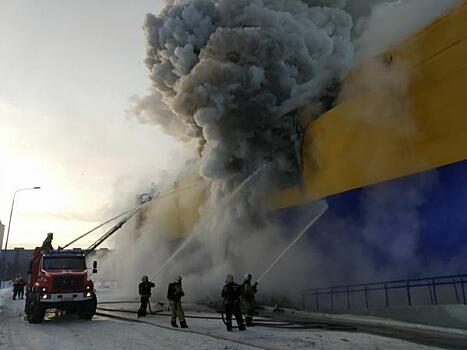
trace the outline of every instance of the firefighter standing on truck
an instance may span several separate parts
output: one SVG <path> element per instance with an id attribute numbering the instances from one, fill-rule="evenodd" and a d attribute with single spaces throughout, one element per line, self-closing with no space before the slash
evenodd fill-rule
<path id="1" fill-rule="evenodd" d="M 139 291 L 141 303 L 140 307 L 138 311 L 138 317 L 142 317 L 146 316 L 147 312 L 147 308 L 149 304 L 149 299 L 151 296 L 151 289 L 156 286 L 155 285 L 154 283 L 149 281 L 147 276 L 143 276 L 141 282 L 140 284 L 139 282 Z"/>
<path id="2" fill-rule="evenodd" d="M 251 285 L 252 277 L 248 272 L 245 276 L 244 281 L 242 285 L 242 298 L 244 302 L 245 310 L 247 316 L 245 318 L 246 326 L 253 326 L 253 318 L 255 311 L 256 306 L 255 295 L 257 292 L 257 287 L 258 283 Z"/>
<path id="3" fill-rule="evenodd" d="M 43 242 L 41 248 L 42 251 L 44 252 L 48 252 L 52 250 L 53 250 L 52 242 L 53 238 L 53 233 L 48 233 L 46 238 Z"/>
<path id="4" fill-rule="evenodd" d="M 232 315 L 234 315 L 236 319 L 238 326 L 239 330 L 242 331 L 246 329 L 243 320 L 240 307 L 240 303 L 241 289 L 239 285 L 234 282 L 233 274 L 228 274 L 221 295 L 223 299 L 223 304 L 225 312 L 226 320 L 225 320 L 227 331 L 232 331 Z"/>
<path id="5" fill-rule="evenodd" d="M 173 282 L 169 284 L 168 288 L 167 297 L 168 298 L 172 314 L 171 317 L 171 327 L 178 327 L 176 321 L 178 317 L 179 320 L 181 328 L 187 328 L 187 326 L 181 302 L 181 298 L 186 294 L 183 291 L 181 281 L 182 280 L 181 276 L 177 276 Z"/>

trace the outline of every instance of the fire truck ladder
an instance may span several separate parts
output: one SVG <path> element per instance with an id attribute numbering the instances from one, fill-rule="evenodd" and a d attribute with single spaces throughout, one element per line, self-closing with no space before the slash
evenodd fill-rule
<path id="1" fill-rule="evenodd" d="M 103 226 L 124 216 L 119 222 L 107 231 L 98 239 L 86 249 L 86 256 L 93 251 L 98 247 L 106 240 L 116 232 L 135 215 L 149 202 L 154 199 L 158 200 L 176 193 L 184 191 L 191 189 L 200 185 L 207 185 L 208 182 L 201 180 L 185 187 L 170 191 L 163 194 L 158 194 L 154 197 L 150 197 L 139 205 L 132 209 L 126 211 L 100 224 L 94 228 L 78 237 L 59 249 L 64 249 L 73 244 L 79 240 L 87 236 Z"/>
<path id="2" fill-rule="evenodd" d="M 142 206 L 137 206 L 139 207 L 135 209 L 128 215 L 121 220 L 98 239 L 86 249 L 86 251 L 85 255 L 87 255 L 93 251 L 99 246 L 106 240 L 116 232 L 140 210 L 141 210 Z"/>

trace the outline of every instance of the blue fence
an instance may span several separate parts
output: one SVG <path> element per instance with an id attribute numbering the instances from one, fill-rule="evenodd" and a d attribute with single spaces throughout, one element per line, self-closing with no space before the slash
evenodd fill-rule
<path id="1" fill-rule="evenodd" d="M 302 290 L 302 297 L 303 309 L 313 310 L 317 311 L 322 310 L 349 310 L 356 307 L 365 309 L 398 306 L 428 305 L 449 304 L 467 304 L 466 293 L 467 274 L 455 275 L 424 278 L 379 282 L 337 286 Z"/>

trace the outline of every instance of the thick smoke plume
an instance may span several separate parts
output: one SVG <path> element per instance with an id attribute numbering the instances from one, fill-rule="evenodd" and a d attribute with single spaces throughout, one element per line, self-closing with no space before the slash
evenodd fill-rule
<path id="1" fill-rule="evenodd" d="M 311 103 L 320 104 L 336 81 L 340 80 L 352 65 L 353 49 L 350 39 L 352 26 L 351 17 L 339 8 L 315 7 L 300 1 L 240 0 L 192 0 L 170 2 L 159 16 L 147 15 L 144 26 L 147 40 L 147 65 L 152 83 L 151 94 L 135 102 L 135 110 L 142 119 L 162 124 L 166 131 L 179 138 L 196 140 L 202 160 L 200 174 L 211 182 L 210 196 L 201 216 L 210 218 L 194 229 L 197 238 L 189 249 L 190 270 L 184 270 L 208 281 L 215 275 L 218 283 L 228 271 L 244 271 L 257 265 L 259 255 L 271 258 L 284 244 L 280 226 L 265 217 L 265 194 L 299 180 L 302 130 L 294 112 L 298 107 Z M 218 207 L 252 173 L 256 174 L 226 207 Z M 179 260 L 187 262 L 188 257 L 181 255 Z M 165 106 L 164 113 L 160 113 L 161 105 Z"/>
<path id="2" fill-rule="evenodd" d="M 147 39 L 147 57 L 145 61 L 150 73 L 152 84 L 151 94 L 136 103 L 136 111 L 142 118 L 164 125 L 168 132 L 177 136 L 187 136 L 197 140 L 202 157 L 201 174 L 208 179 L 221 181 L 225 184 L 236 183 L 255 170 L 265 161 L 275 161 L 279 171 L 289 176 L 297 170 L 300 136 L 299 127 L 293 115 L 287 115 L 302 105 L 318 101 L 332 82 L 341 78 L 352 64 L 353 49 L 350 40 L 352 21 L 349 15 L 340 9 L 311 7 L 300 1 L 244 0 L 187 0 L 170 2 L 159 16 L 147 15 L 144 27 Z M 160 113 L 161 104 L 165 106 L 168 113 Z"/>
<path id="3" fill-rule="evenodd" d="M 286 237 L 295 234 L 284 231 L 277 219 L 266 216 L 267 198 L 265 194 L 299 181 L 300 172 L 302 129 L 295 112 L 297 108 L 309 104 L 324 106 L 329 92 L 351 67 L 353 60 L 353 47 L 351 43 L 352 18 L 341 9 L 343 1 L 314 1 L 310 2 L 265 0 L 182 0 L 169 2 L 159 16 L 147 15 L 143 26 L 146 34 L 147 56 L 145 62 L 150 72 L 151 90 L 148 96 L 134 100 L 133 111 L 143 122 L 159 124 L 167 133 L 198 147 L 201 158 L 200 175 L 210 182 L 209 197 L 201 211 L 201 222 L 193 230 L 189 246 L 165 269 L 163 279 L 181 273 L 198 282 L 192 284 L 191 290 L 221 283 L 226 273 L 232 271 L 239 273 L 251 271 L 259 275 L 287 244 Z M 160 241 L 161 229 L 156 236 L 149 222 L 143 230 L 152 231 L 140 237 L 141 247 L 158 247 L 157 251 L 172 251 Z M 163 264 L 168 255 L 159 253 L 152 257 L 154 267 Z M 282 264 L 301 272 L 298 262 L 285 260 Z M 309 222 L 321 204 L 307 212 Z M 296 230 L 301 229 L 307 223 L 304 219 L 302 227 L 297 221 Z M 135 263 L 141 267 L 145 263 Z"/>

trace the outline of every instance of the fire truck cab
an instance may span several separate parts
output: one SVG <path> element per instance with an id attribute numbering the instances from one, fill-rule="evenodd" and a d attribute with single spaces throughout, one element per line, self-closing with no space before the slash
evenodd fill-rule
<path id="1" fill-rule="evenodd" d="M 41 248 L 36 248 L 33 253 L 33 257 L 30 266 L 29 277 L 26 294 L 25 310 L 29 323 L 40 323 L 44 318 L 46 311 L 50 309 L 55 309 L 62 310 L 68 313 L 76 312 L 80 318 L 91 320 L 96 311 L 97 301 L 93 283 L 88 274 L 88 269 L 86 266 L 86 257 L 82 250 L 52 250 L 47 252 L 41 251 Z M 97 262 L 94 261 L 92 270 L 93 274 L 97 272 Z"/>

